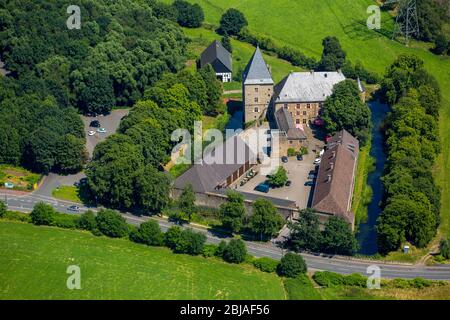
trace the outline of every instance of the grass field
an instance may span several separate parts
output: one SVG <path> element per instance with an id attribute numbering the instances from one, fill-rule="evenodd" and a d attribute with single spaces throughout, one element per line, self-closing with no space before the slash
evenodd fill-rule
<path id="1" fill-rule="evenodd" d="M 371 187 L 367 183 L 367 179 L 369 174 L 374 167 L 374 159 L 370 155 L 370 149 L 371 147 L 370 142 L 361 149 L 358 156 L 357 169 L 355 184 L 352 203 L 352 212 L 355 212 L 356 225 L 363 222 L 367 219 L 368 211 L 368 205 L 372 198 L 372 191 Z"/>
<path id="2" fill-rule="evenodd" d="M 52 192 L 52 196 L 57 199 L 70 201 L 75 202 L 82 203 L 82 202 L 79 196 L 79 189 L 74 186 L 61 186 L 51 191 Z"/>
<path id="3" fill-rule="evenodd" d="M 440 128 L 442 143 L 442 151 L 435 168 L 435 176 L 442 189 L 442 223 L 440 227 L 441 234 L 446 234 L 450 236 L 450 170 L 446 170 L 450 167 L 450 99 L 450 58 L 433 55 L 428 50 L 429 44 L 413 42 L 407 47 L 397 42 L 391 40 L 391 31 L 393 27 L 393 21 L 387 12 L 382 14 L 382 29 L 378 31 L 370 30 L 366 27 L 366 19 L 370 16 L 366 12 L 369 5 L 377 4 L 372 0 L 296 0 L 266 0 L 262 6 L 259 0 L 189 0 L 200 4 L 205 12 L 206 22 L 214 25 L 218 25 L 222 13 L 229 7 L 236 7 L 244 13 L 249 23 L 249 28 L 252 32 L 271 37 L 279 45 L 287 44 L 297 48 L 311 57 L 319 58 L 322 50 L 321 40 L 330 34 L 338 37 L 349 59 L 354 62 L 359 61 L 370 71 L 374 71 L 382 75 L 387 67 L 402 53 L 411 53 L 415 54 L 424 60 L 426 69 L 436 77 L 442 90 L 443 100 L 443 107 L 441 111 Z"/>
<path id="4" fill-rule="evenodd" d="M 282 279 L 274 274 L 263 273 L 249 265 L 233 265 L 214 259 L 173 254 L 169 249 L 143 246 L 125 240 L 96 237 L 84 232 L 44 227 L 38 227 L 28 224 L 1 221 L 0 226 L 0 299 L 224 299 L 285 299 Z M 78 265 L 81 270 L 81 290 L 67 290 L 66 283 L 68 276 L 65 271 L 69 265 Z"/>

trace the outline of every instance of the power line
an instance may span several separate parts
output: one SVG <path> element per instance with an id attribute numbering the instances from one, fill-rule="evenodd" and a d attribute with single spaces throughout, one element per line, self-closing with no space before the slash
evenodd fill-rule
<path id="1" fill-rule="evenodd" d="M 388 0 L 383 4 L 386 5 L 397 4 L 398 11 L 394 28 L 392 39 L 395 39 L 400 36 L 404 38 L 407 46 L 411 37 L 419 35 L 419 28 L 417 10 L 416 0 Z"/>

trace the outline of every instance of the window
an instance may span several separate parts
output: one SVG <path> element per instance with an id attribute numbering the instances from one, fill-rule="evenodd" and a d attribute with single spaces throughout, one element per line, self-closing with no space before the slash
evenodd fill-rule
<path id="1" fill-rule="evenodd" d="M 300 104 L 297 104 L 296 107 L 298 109 L 300 109 Z"/>
<path id="2" fill-rule="evenodd" d="M 284 104 L 284 108 L 287 109 L 288 109 L 288 104 Z"/>
<path id="3" fill-rule="evenodd" d="M 306 124 L 307 123 L 307 119 L 303 119 L 303 124 Z"/>
<path id="4" fill-rule="evenodd" d="M 259 108 L 257 107 L 255 107 L 254 110 L 254 112 L 259 112 Z"/>
<path id="5" fill-rule="evenodd" d="M 311 106 L 308 102 L 307 107 L 309 110 L 311 107 Z"/>
<path id="6" fill-rule="evenodd" d="M 255 97 L 254 100 L 255 103 L 259 102 L 258 101 L 258 97 Z"/>
<path id="7" fill-rule="evenodd" d="M 300 119 L 296 119 L 296 124 L 300 124 Z"/>
<path id="8" fill-rule="evenodd" d="M 294 142 L 291 140 L 288 142 L 291 144 Z"/>
<path id="9" fill-rule="evenodd" d="M 307 112 L 305 111 L 303 111 L 303 115 L 307 115 Z"/>
<path id="10" fill-rule="evenodd" d="M 257 87 L 255 87 L 255 92 L 258 92 L 259 88 Z"/>
<path id="11" fill-rule="evenodd" d="M 300 115 L 300 111 L 296 111 L 296 115 L 299 116 Z"/>

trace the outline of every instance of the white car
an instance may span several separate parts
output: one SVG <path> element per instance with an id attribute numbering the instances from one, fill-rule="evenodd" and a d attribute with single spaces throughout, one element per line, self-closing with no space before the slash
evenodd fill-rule
<path id="1" fill-rule="evenodd" d="M 321 158 L 317 158 L 314 160 L 314 164 L 317 165 L 321 163 Z"/>
<path id="2" fill-rule="evenodd" d="M 99 133 L 106 133 L 106 129 L 102 127 L 103 128 L 98 128 L 97 131 Z"/>
<path id="3" fill-rule="evenodd" d="M 91 136 L 95 135 L 95 131 L 90 130 L 88 133 L 89 136 Z"/>

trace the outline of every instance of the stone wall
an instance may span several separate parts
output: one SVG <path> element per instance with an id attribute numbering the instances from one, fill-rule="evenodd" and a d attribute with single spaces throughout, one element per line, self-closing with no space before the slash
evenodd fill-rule
<path id="1" fill-rule="evenodd" d="M 273 94 L 273 85 L 243 85 L 243 101 L 244 109 L 245 123 L 258 120 L 262 116 L 264 115 L 271 101 Z"/>
<path id="2" fill-rule="evenodd" d="M 319 114 L 321 107 L 321 103 L 317 102 L 313 102 L 309 103 L 275 103 L 275 112 L 281 108 L 287 108 L 291 115 L 295 124 L 307 125 L 309 122 L 314 120 Z"/>

